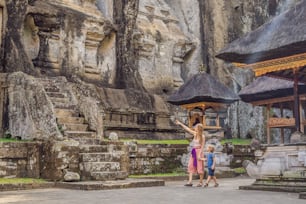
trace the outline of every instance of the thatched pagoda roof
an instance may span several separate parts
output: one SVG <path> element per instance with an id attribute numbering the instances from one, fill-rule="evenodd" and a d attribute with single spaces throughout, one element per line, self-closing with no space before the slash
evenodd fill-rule
<path id="1" fill-rule="evenodd" d="M 236 40 L 231 43 L 217 54 L 217 57 L 226 61 L 244 63 L 250 64 L 251 63 L 273 59 L 287 56 L 306 52 L 306 0 L 302 0 L 298 5 L 275 17 L 270 21 L 264 24 L 255 30 Z"/>
<path id="2" fill-rule="evenodd" d="M 209 74 L 204 73 L 200 73 L 195 75 L 188 80 L 174 93 L 170 96 L 167 101 L 172 104 L 177 105 L 182 105 L 200 102 L 208 102 L 227 103 L 231 103 L 235 101 L 239 100 L 239 97 L 230 89 L 221 83 Z"/>
<path id="3" fill-rule="evenodd" d="M 287 80 L 263 76 L 264 77 L 260 77 L 255 80 L 250 84 L 242 89 L 239 93 L 239 95 L 242 101 L 247 102 L 253 102 L 263 100 L 278 98 L 290 96 L 293 96 L 293 86 L 294 82 Z M 306 85 L 305 85 L 301 83 L 299 85 L 299 94 L 305 94 L 306 92 Z"/>

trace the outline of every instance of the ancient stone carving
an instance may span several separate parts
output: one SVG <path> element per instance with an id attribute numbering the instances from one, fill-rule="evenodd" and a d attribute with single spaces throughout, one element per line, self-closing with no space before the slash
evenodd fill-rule
<path id="1" fill-rule="evenodd" d="M 194 45 L 183 33 L 178 24 L 178 20 L 171 9 L 165 1 L 156 1 L 146 0 L 144 1 L 140 1 L 139 12 L 137 19 L 137 31 L 134 35 L 134 41 L 138 56 L 137 63 L 141 77 L 147 90 L 154 90 L 157 92 L 162 93 L 164 88 L 166 92 L 182 84 L 183 80 L 181 77 L 181 70 L 184 59 L 183 59 L 190 51 L 194 49 Z"/>
<path id="2" fill-rule="evenodd" d="M 103 131 L 103 117 L 102 115 L 103 113 L 101 109 L 98 105 L 98 103 L 95 98 L 89 97 L 81 97 L 83 98 L 79 98 L 78 105 L 80 111 L 85 118 L 89 125 L 89 129 L 92 130 L 96 131 L 97 137 L 98 139 L 102 139 L 104 134 Z"/>
<path id="3" fill-rule="evenodd" d="M 23 42 L 25 46 L 26 51 L 29 58 L 32 59 L 36 58 L 38 54 L 39 48 L 40 43 L 38 33 L 38 28 L 35 24 L 33 16 L 27 14 L 24 26 L 23 37 Z"/>
<path id="4" fill-rule="evenodd" d="M 57 126 L 56 119 L 53 111 L 52 105 L 43 88 L 41 84 L 33 77 L 25 74 L 21 72 L 16 72 L 9 75 L 8 78 L 8 92 L 9 106 L 8 111 L 9 117 L 9 131 L 13 137 L 19 137 L 23 139 L 47 139 L 54 138 L 61 139 L 62 137 Z"/>
<path id="5" fill-rule="evenodd" d="M 275 177 L 291 177 L 298 178 L 303 177 L 303 173 L 306 169 L 305 168 L 306 151 L 305 146 L 301 145 L 292 145 L 288 146 L 279 146 L 269 147 L 265 150 L 264 154 L 257 154 L 258 158 L 257 165 L 247 160 L 243 161 L 243 166 L 246 170 L 249 176 L 254 178 Z"/>

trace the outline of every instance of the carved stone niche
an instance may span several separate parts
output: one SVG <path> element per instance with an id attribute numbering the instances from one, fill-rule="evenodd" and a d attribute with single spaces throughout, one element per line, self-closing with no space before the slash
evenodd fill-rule
<path id="1" fill-rule="evenodd" d="M 182 65 L 184 62 L 184 57 L 190 52 L 195 49 L 195 45 L 193 43 L 186 40 L 179 40 L 175 45 L 173 49 L 173 59 L 172 57 L 173 65 L 173 83 L 175 87 L 177 87 L 181 86 L 184 82 L 182 78 L 181 77 L 181 69 Z"/>
<path id="2" fill-rule="evenodd" d="M 91 31 L 87 32 L 85 44 L 85 74 L 95 75 L 99 75 L 101 72 L 98 68 L 98 62 L 97 58 L 98 52 L 98 48 L 100 44 L 104 37 L 104 34 L 99 33 L 95 32 L 89 32 Z"/>
<path id="3" fill-rule="evenodd" d="M 38 56 L 33 60 L 34 66 L 44 69 L 48 72 L 50 71 L 53 73 L 59 73 L 61 65 L 60 60 L 61 53 L 60 50 L 60 20 L 55 16 L 50 16 L 38 14 L 32 14 L 35 24 L 39 28 L 38 35 L 40 40 L 40 44 Z"/>
<path id="4" fill-rule="evenodd" d="M 27 54 L 30 59 L 35 59 L 38 55 L 40 44 L 40 42 L 38 34 L 38 28 L 35 24 L 34 22 L 34 18 L 30 15 L 27 15 L 25 20 L 23 34 L 23 43 Z"/>

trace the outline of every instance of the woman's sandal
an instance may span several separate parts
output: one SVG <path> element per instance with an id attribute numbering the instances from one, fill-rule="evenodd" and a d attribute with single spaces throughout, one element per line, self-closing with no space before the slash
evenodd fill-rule
<path id="1" fill-rule="evenodd" d="M 205 188 L 208 187 L 208 183 L 205 183 L 204 186 Z"/>
<path id="2" fill-rule="evenodd" d="M 214 187 L 218 187 L 219 185 L 217 182 L 214 186 Z"/>
<path id="3" fill-rule="evenodd" d="M 191 183 L 187 183 L 183 186 L 189 186 L 190 187 L 194 185 Z"/>
<path id="4" fill-rule="evenodd" d="M 203 183 L 200 183 L 196 186 L 198 187 L 202 187 L 203 185 Z"/>

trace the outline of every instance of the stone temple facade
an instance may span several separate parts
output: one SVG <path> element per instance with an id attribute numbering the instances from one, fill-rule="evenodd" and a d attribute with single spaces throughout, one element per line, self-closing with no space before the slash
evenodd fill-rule
<path id="1" fill-rule="evenodd" d="M 43 139 L 41 138 L 60 137 L 67 131 L 95 131 L 101 137 L 115 131 L 120 137 L 141 138 L 179 138 L 184 137 L 170 119 L 174 109 L 163 99 L 200 69 L 215 76 L 224 84 L 237 91 L 252 80 L 251 72 L 233 70 L 229 65 L 215 58 L 215 54 L 229 42 L 259 26 L 278 13 L 281 6 L 285 4 L 284 0 L 255 1 L 223 0 L 218 1 L 184 0 L 60 0 L 0 0 L 0 72 L 5 73 L 1 77 L 1 110 L 0 121 L 2 132 L 6 132 L 14 137 Z M 232 135 L 244 137 L 249 135 L 263 139 L 265 127 L 261 122 L 263 111 L 240 102 L 230 107 L 228 124 Z M 68 109 L 71 113 L 83 119 L 68 122 L 63 120 L 57 113 L 59 109 Z M 245 124 L 245 117 L 250 118 L 251 123 Z"/>
<path id="2" fill-rule="evenodd" d="M 110 178 L 123 178 L 127 177 L 128 161 L 125 148 L 121 143 L 104 144 L 100 139 L 109 136 L 113 131 L 121 138 L 171 139 L 184 137 L 183 132 L 174 125 L 171 119 L 173 115 L 182 116 L 181 112 L 165 102 L 165 98 L 186 80 L 201 70 L 213 75 L 226 85 L 237 92 L 253 79 L 251 72 L 234 70 L 226 63 L 215 58 L 215 54 L 229 42 L 264 23 L 279 12 L 279 7 L 285 4 L 286 0 L 260 0 L 256 1 L 246 0 L 136 0 L 0 0 L 0 125 L 1 135 L 33 140 L 44 141 L 42 147 L 45 154 L 45 169 L 51 169 L 46 174 L 55 180 L 61 179 L 70 172 L 79 173 L 81 178 L 103 180 Z M 262 139 L 265 129 L 261 120 L 263 111 L 253 108 L 246 104 L 240 102 L 230 107 L 228 124 L 233 136 L 245 137 L 249 135 Z"/>

